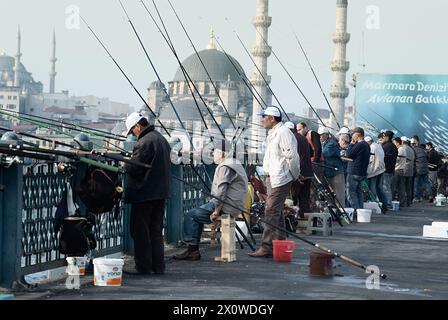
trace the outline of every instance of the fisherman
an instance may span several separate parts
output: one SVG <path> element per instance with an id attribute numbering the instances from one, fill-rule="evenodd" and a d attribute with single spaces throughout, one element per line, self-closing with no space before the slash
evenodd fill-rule
<path id="1" fill-rule="evenodd" d="M 395 172 L 393 180 L 393 185 L 392 192 L 394 199 L 398 195 L 398 199 L 402 205 L 402 206 L 407 203 L 406 192 L 406 180 L 405 176 L 406 164 L 410 155 L 408 154 L 408 150 L 406 149 L 404 144 L 401 138 L 397 137 L 392 140 L 398 149 L 398 153 L 397 160 L 395 168 Z"/>
<path id="2" fill-rule="evenodd" d="M 378 144 L 373 141 L 372 137 L 368 136 L 364 139 L 370 146 L 370 159 L 368 169 L 367 171 L 369 188 L 375 196 L 379 199 L 383 199 L 385 198 L 382 185 L 383 183 L 383 175 L 386 169 L 385 168 L 384 157 L 385 157 L 383 148 Z"/>
<path id="3" fill-rule="evenodd" d="M 203 226 L 215 222 L 220 215 L 227 214 L 236 217 L 240 215 L 245 207 L 247 192 L 248 178 L 245 170 L 241 163 L 233 157 L 233 152 L 231 144 L 227 141 L 222 139 L 216 139 L 213 143 L 213 151 L 214 161 L 217 166 L 213 180 L 210 201 L 198 208 L 190 210 L 185 216 L 183 229 L 184 241 L 188 246 L 187 250 L 173 257 L 176 260 L 180 260 L 195 261 L 201 258 L 199 247 Z"/>
<path id="4" fill-rule="evenodd" d="M 428 153 L 428 160 L 429 172 L 428 176 L 432 187 L 432 198 L 435 198 L 437 195 L 437 173 L 442 163 L 442 156 L 439 152 L 435 150 L 433 145 L 431 142 L 427 142 L 429 143 L 426 143 L 426 150 Z"/>
<path id="5" fill-rule="evenodd" d="M 154 125 L 150 125 L 147 119 L 135 111 L 127 118 L 126 123 L 127 134 L 136 136 L 138 140 L 133 149 L 132 160 L 151 165 L 150 169 L 133 165 L 125 164 L 126 176 L 125 203 L 131 204 L 130 230 L 134 242 L 135 260 L 135 267 L 125 266 L 124 272 L 131 274 L 163 274 L 165 270 L 164 252 L 163 221 L 165 206 L 165 201 L 168 197 L 171 175 L 170 146 L 164 137 L 156 130 Z"/>
<path id="6" fill-rule="evenodd" d="M 385 131 L 381 137 L 382 145 L 384 152 L 385 156 L 384 160 L 386 169 L 385 173 L 383 175 L 383 191 L 385 195 L 385 199 L 379 199 L 383 204 L 384 211 L 391 210 L 392 208 L 392 181 L 395 171 L 395 166 L 397 161 L 398 151 L 397 147 L 391 142 L 395 134 L 391 131 Z"/>
<path id="7" fill-rule="evenodd" d="M 345 186 L 344 165 L 342 160 L 339 146 L 337 141 L 330 133 L 329 128 L 319 128 L 320 142 L 321 140 L 324 163 L 323 174 L 327 180 L 330 186 L 334 190 L 337 199 L 339 203 L 343 206 L 345 206 Z"/>
<path id="8" fill-rule="evenodd" d="M 338 141 L 340 149 L 340 153 L 342 159 L 346 156 L 346 151 L 349 145 L 350 145 L 351 137 L 351 133 L 350 129 L 346 127 L 342 127 L 338 133 Z M 346 161 L 343 161 L 343 166 L 344 170 L 345 180 L 346 182 L 347 172 L 347 165 L 348 165 Z"/>
<path id="9" fill-rule="evenodd" d="M 292 196 L 294 205 L 299 207 L 299 213 L 300 217 L 304 218 L 306 213 L 310 213 L 311 210 L 310 205 L 310 197 L 311 185 L 314 173 L 313 172 L 313 168 L 311 160 L 311 149 L 307 140 L 303 135 L 296 132 L 296 126 L 292 122 L 288 122 L 284 125 L 291 129 L 291 132 L 294 134 L 297 141 L 298 151 L 299 156 L 300 160 L 300 176 L 299 180 L 293 182 L 291 189 Z"/>
<path id="10" fill-rule="evenodd" d="M 292 183 L 299 178 L 300 172 L 300 160 L 297 151 L 297 141 L 289 129 L 283 125 L 281 111 L 276 107 L 268 107 L 261 113 L 263 126 L 269 130 L 266 142 L 266 150 L 263 162 L 263 168 L 266 179 L 266 184 L 268 191 L 268 196 L 265 208 L 265 218 L 266 222 L 263 233 L 261 246 L 257 251 L 248 254 L 252 257 L 271 257 L 273 253 L 273 240 L 285 240 L 286 236 L 284 231 L 286 227 L 283 212 L 286 198 L 291 188 Z"/>
<path id="11" fill-rule="evenodd" d="M 415 164 L 414 187 L 414 198 L 413 202 L 417 203 L 423 201 L 424 192 L 426 192 L 428 196 L 432 196 L 431 184 L 430 184 L 428 176 L 429 171 L 428 166 L 428 156 L 426 150 L 421 146 L 419 137 L 415 135 L 411 140 L 412 146 L 416 154 Z"/>
<path id="12" fill-rule="evenodd" d="M 348 200 L 353 209 L 363 209 L 364 197 L 362 187 L 363 183 L 365 183 L 367 176 L 367 170 L 370 158 L 370 147 L 364 140 L 364 130 L 358 127 L 353 130 L 352 140 L 351 143 L 347 149 L 346 157 L 352 160 L 348 162 L 347 191 L 348 189 Z"/>
<path id="13" fill-rule="evenodd" d="M 401 206 L 407 206 L 407 207 L 411 206 L 413 197 L 413 181 L 415 161 L 415 151 L 411 148 L 410 144 L 410 140 L 404 135 L 401 139 L 403 143 L 402 146 L 406 151 L 407 157 L 406 161 L 404 174 L 405 178 L 406 192 L 406 203 Z"/>

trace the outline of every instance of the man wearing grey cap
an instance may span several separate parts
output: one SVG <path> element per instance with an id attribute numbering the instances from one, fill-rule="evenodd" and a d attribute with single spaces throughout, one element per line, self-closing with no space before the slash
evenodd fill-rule
<path id="1" fill-rule="evenodd" d="M 184 252 L 175 256 L 174 260 L 187 260 L 192 261 L 200 259 L 199 245 L 204 224 L 209 224 L 216 221 L 219 216 L 223 214 L 227 214 L 236 217 L 241 214 L 245 207 L 245 203 L 247 192 L 248 178 L 245 170 L 241 163 L 232 157 L 232 149 L 231 145 L 228 141 L 216 139 L 213 144 L 214 148 L 213 154 L 215 163 L 218 164 L 213 180 L 211 193 L 212 197 L 209 202 L 198 208 L 190 210 L 185 216 L 184 225 L 184 242 L 188 244 L 188 249 Z"/>
<path id="2" fill-rule="evenodd" d="M 286 240 L 286 235 L 284 231 L 286 227 L 283 211 L 286 198 L 290 191 L 292 183 L 298 179 L 300 174 L 300 162 L 299 155 L 297 151 L 297 140 L 291 131 L 282 122 L 282 118 L 280 110 L 276 107 L 268 107 L 260 115 L 262 118 L 262 123 L 269 132 L 266 141 L 266 149 L 263 164 L 263 170 L 266 177 L 266 184 L 268 191 L 268 196 L 265 208 L 265 223 L 262 239 L 262 245 L 257 251 L 248 254 L 253 257 L 271 257 L 273 253 L 273 240 Z"/>

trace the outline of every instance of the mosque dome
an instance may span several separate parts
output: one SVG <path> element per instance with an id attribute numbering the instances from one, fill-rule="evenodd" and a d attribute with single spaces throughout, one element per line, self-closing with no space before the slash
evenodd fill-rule
<path id="1" fill-rule="evenodd" d="M 228 58 L 225 53 L 215 49 L 207 49 L 199 52 L 199 55 L 210 75 L 213 81 L 220 81 L 224 82 L 229 80 L 240 82 L 241 80 L 240 74 L 245 75 L 244 70 L 236 59 L 230 56 Z M 204 82 L 209 82 L 210 80 L 200 60 L 196 54 L 193 54 L 182 63 L 188 73 L 193 81 Z M 176 73 L 173 82 L 186 82 L 181 68 L 179 67 Z"/>

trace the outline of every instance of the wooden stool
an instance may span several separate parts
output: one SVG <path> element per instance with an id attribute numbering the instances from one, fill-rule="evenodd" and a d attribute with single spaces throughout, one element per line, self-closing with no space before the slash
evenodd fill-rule
<path id="1" fill-rule="evenodd" d="M 308 217 L 308 222 L 306 230 L 311 233 L 314 231 L 320 231 L 322 232 L 324 236 L 328 236 L 332 235 L 332 218 L 330 213 L 309 213 L 311 214 L 306 214 Z M 317 225 L 313 226 L 315 220 Z"/>
<path id="2" fill-rule="evenodd" d="M 235 218 L 229 215 L 221 215 L 221 222 L 220 230 L 221 238 L 220 240 L 221 244 L 221 256 L 215 257 L 214 261 L 225 262 L 232 262 L 236 261 L 235 235 Z"/>

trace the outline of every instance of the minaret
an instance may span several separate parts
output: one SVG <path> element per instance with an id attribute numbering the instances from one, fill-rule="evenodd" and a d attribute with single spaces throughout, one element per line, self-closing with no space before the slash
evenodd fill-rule
<path id="1" fill-rule="evenodd" d="M 272 22 L 272 18 L 268 16 L 269 0 L 257 0 L 256 16 L 253 19 L 253 24 L 257 30 L 256 35 L 256 44 L 252 51 L 252 54 L 258 68 L 261 72 L 266 80 L 270 83 L 271 77 L 267 74 L 268 70 L 268 58 L 271 54 L 272 51 L 270 46 L 266 45 L 265 41 L 268 42 L 268 30 Z M 252 84 L 265 102 L 270 105 L 272 98 L 270 93 L 262 77 L 256 68 L 251 80 Z M 260 118 L 258 115 L 264 108 L 255 98 L 253 104 L 252 122 L 256 123 L 260 123 Z M 253 128 L 253 141 L 262 140 L 261 136 L 266 134 L 266 130 L 258 126 Z"/>
<path id="2" fill-rule="evenodd" d="M 333 41 L 336 47 L 334 59 L 331 65 L 331 69 L 333 72 L 333 80 L 330 92 L 330 95 L 332 99 L 331 103 L 337 118 L 337 120 L 341 126 L 344 126 L 345 100 L 349 94 L 349 90 L 346 84 L 346 75 L 350 65 L 348 61 L 346 61 L 346 52 L 347 44 L 350 39 L 350 34 L 347 33 L 347 10 L 348 4 L 347 0 L 337 0 L 336 15 L 336 31 L 333 35 Z M 332 116 L 331 121 L 331 128 L 337 128 L 336 120 Z"/>
<path id="3" fill-rule="evenodd" d="M 22 53 L 21 52 L 21 35 L 20 26 L 18 26 L 17 43 L 17 52 L 15 57 L 14 76 L 14 86 L 16 87 L 20 86 L 20 79 L 19 75 L 20 71 L 20 66 Z"/>
<path id="4" fill-rule="evenodd" d="M 52 49 L 50 59 L 50 66 L 51 64 L 50 72 L 49 77 L 50 75 L 49 89 L 49 93 L 51 94 L 55 93 L 55 78 L 57 74 L 56 71 L 56 60 L 57 62 L 56 53 L 56 39 L 55 32 L 53 29 Z"/>

